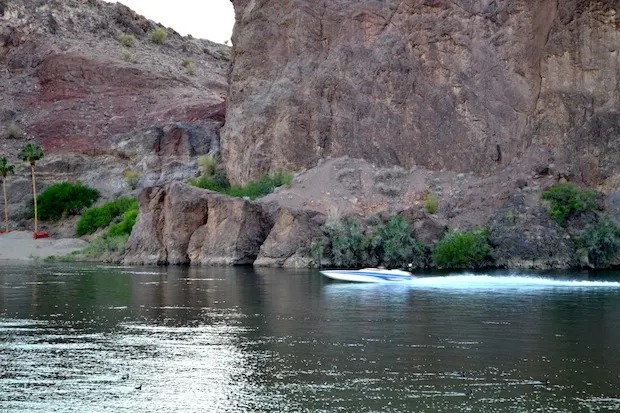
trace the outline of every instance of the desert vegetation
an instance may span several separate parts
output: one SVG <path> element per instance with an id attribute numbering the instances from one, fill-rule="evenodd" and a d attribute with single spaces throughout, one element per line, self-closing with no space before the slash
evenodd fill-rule
<path id="1" fill-rule="evenodd" d="M 490 265 L 492 248 L 489 243 L 487 230 L 483 228 L 476 228 L 469 231 L 459 232 L 448 232 L 434 247 L 432 253 L 432 258 L 433 262 L 437 267 L 444 268 L 482 268 Z"/>
<path id="2" fill-rule="evenodd" d="M 162 44 L 164 43 L 166 38 L 167 38 L 167 33 L 165 29 L 161 27 L 157 29 L 151 34 L 151 41 L 156 44 Z"/>
<path id="3" fill-rule="evenodd" d="M 585 212 L 596 208 L 596 200 L 598 196 L 595 191 L 584 190 L 572 183 L 560 183 L 543 192 L 542 199 L 549 201 L 549 216 L 564 228 L 567 224 L 567 220 Z"/>
<path id="4" fill-rule="evenodd" d="M 95 233 L 97 230 L 108 227 L 114 221 L 119 217 L 123 216 L 129 212 L 134 211 L 137 217 L 138 203 L 135 198 L 119 198 L 113 201 L 107 202 L 101 206 L 90 208 L 82 215 L 76 226 L 76 234 L 79 236 Z"/>
<path id="5" fill-rule="evenodd" d="M 42 220 L 46 220 L 55 221 L 71 215 L 78 215 L 85 209 L 94 203 L 99 197 L 99 192 L 96 190 L 80 183 L 60 182 L 49 187 L 39 195 L 38 199 L 39 211 L 39 215 Z"/>

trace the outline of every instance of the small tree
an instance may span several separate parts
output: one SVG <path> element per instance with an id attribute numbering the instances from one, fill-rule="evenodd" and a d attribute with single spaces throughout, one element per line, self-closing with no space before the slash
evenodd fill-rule
<path id="1" fill-rule="evenodd" d="M 30 164 L 31 170 L 32 185 L 33 189 L 34 205 L 34 231 L 36 235 L 38 232 L 38 222 L 37 199 L 36 187 L 35 170 L 35 166 L 36 162 L 44 157 L 44 153 L 39 145 L 28 143 L 24 148 L 19 154 L 18 157 L 21 160 Z"/>
<path id="2" fill-rule="evenodd" d="M 5 224 L 6 232 L 10 231 L 9 230 L 8 219 L 8 207 L 6 187 L 6 182 L 8 174 L 14 174 L 14 165 L 10 164 L 6 157 L 2 157 L 0 160 L 0 173 L 2 174 L 3 180 L 4 201 L 5 211 Z"/>

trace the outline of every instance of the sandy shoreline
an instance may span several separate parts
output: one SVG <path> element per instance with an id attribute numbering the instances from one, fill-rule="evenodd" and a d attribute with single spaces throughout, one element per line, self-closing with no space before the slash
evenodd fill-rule
<path id="1" fill-rule="evenodd" d="M 87 241 L 73 238 L 58 239 L 48 238 L 34 240 L 32 232 L 24 231 L 12 231 L 12 232 L 0 234 L 0 260 L 22 260 L 43 259 L 50 256 L 57 256 L 64 255 L 76 250 L 82 249 L 88 245 Z"/>

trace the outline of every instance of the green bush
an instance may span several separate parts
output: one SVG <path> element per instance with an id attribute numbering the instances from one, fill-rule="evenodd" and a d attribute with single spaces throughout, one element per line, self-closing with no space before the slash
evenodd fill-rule
<path id="1" fill-rule="evenodd" d="M 125 213 L 122 221 L 118 224 L 111 226 L 108 233 L 108 236 L 130 235 L 133 227 L 136 222 L 138 214 L 138 208 L 132 209 L 126 212 Z"/>
<path id="2" fill-rule="evenodd" d="M 264 176 L 255 181 L 253 181 L 244 186 L 238 185 L 230 185 L 224 171 L 218 169 L 212 177 L 203 177 L 189 180 L 190 184 L 201 188 L 211 190 L 235 197 L 246 197 L 251 199 L 255 199 L 269 194 L 276 188 L 281 186 L 290 184 L 293 178 L 292 174 L 281 172 Z"/>
<path id="3" fill-rule="evenodd" d="M 136 38 L 133 34 L 122 34 L 119 38 L 120 43 L 125 47 L 130 48 L 132 47 L 134 43 Z"/>
<path id="4" fill-rule="evenodd" d="M 195 67 L 194 63 L 190 60 L 187 59 L 183 61 L 183 66 L 186 70 L 188 74 L 194 74 L 195 72 Z"/>
<path id="5" fill-rule="evenodd" d="M 138 185 L 141 178 L 141 174 L 139 171 L 129 170 L 125 170 L 123 173 L 124 180 L 131 189 L 136 189 Z"/>
<path id="6" fill-rule="evenodd" d="M 92 188 L 85 186 L 79 182 L 75 184 L 67 182 L 62 182 L 49 187 L 37 197 L 38 210 L 39 218 L 43 220 L 58 220 L 65 216 L 79 214 L 84 209 L 88 207 L 99 198 L 99 192 Z"/>
<path id="7" fill-rule="evenodd" d="M 436 194 L 429 192 L 426 196 L 424 203 L 424 206 L 427 211 L 431 214 L 436 214 L 438 210 L 439 206 L 439 200 Z"/>
<path id="8" fill-rule="evenodd" d="M 310 245 L 310 249 L 311 257 L 313 258 L 315 267 L 319 268 L 323 259 L 324 253 L 324 245 L 322 241 L 318 240 L 319 241 L 313 241 Z"/>
<path id="9" fill-rule="evenodd" d="M 167 31 L 163 28 L 159 28 L 153 32 L 151 37 L 151 41 L 156 44 L 163 44 L 167 36 Z"/>
<path id="10" fill-rule="evenodd" d="M 217 167 L 217 155 L 211 153 L 207 155 L 200 156 L 198 160 L 198 164 L 201 172 L 201 177 L 211 178 L 216 173 Z M 225 174 L 225 172 L 220 170 L 222 172 Z"/>
<path id="11" fill-rule="evenodd" d="M 137 200 L 132 198 L 120 198 L 116 200 L 106 203 L 100 207 L 92 208 L 89 209 L 85 212 L 77 223 L 76 234 L 79 236 L 95 233 L 97 229 L 104 228 L 110 225 L 114 219 L 122 215 L 126 212 L 132 210 L 137 211 L 138 207 Z"/>
<path id="12" fill-rule="evenodd" d="M 583 190 L 571 183 L 562 183 L 553 186 L 542 194 L 543 199 L 550 201 L 550 209 L 549 211 L 550 217 L 562 226 L 566 226 L 568 217 L 572 217 L 596 208 L 596 202 L 597 194 L 593 191 Z"/>
<path id="13" fill-rule="evenodd" d="M 488 233 L 486 229 L 474 229 L 470 231 L 457 233 L 451 232 L 445 235 L 435 246 L 432 253 L 433 263 L 437 266 L 443 268 L 478 268 L 486 266 L 490 260 L 492 250 L 488 241 Z"/>
<path id="14" fill-rule="evenodd" d="M 124 252 L 129 235 L 112 236 L 104 235 L 94 239 L 87 247 L 81 250 L 73 252 L 60 258 L 60 260 L 97 260 L 97 261 L 113 259 L 118 259 Z"/>
<path id="15" fill-rule="evenodd" d="M 332 258 L 333 264 L 337 267 L 358 267 L 367 265 L 370 261 L 371 255 L 372 239 L 364 234 L 359 224 L 355 221 L 350 219 L 342 220 L 335 218 L 329 218 L 325 225 L 325 229 L 328 234 L 332 244 Z"/>
<path id="16" fill-rule="evenodd" d="M 589 262 L 596 267 L 606 267 L 612 264 L 620 251 L 620 227 L 612 221 L 608 219 L 604 219 L 597 224 L 587 226 L 578 239 L 579 245 L 587 251 Z"/>
<path id="17" fill-rule="evenodd" d="M 413 236 L 412 230 L 408 222 L 400 216 L 395 216 L 390 219 L 386 225 L 377 228 L 375 244 L 377 254 L 381 263 L 389 268 L 407 268 L 408 266 L 425 267 L 425 248 L 423 244 L 416 242 Z"/>

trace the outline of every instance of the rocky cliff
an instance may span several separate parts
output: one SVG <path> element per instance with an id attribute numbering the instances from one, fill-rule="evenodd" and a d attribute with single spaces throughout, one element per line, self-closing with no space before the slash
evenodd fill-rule
<path id="1" fill-rule="evenodd" d="M 163 27 L 121 5 L 95 0 L 0 0 L 0 152 L 18 164 L 15 156 L 26 142 L 35 141 L 41 144 L 47 156 L 39 165 L 41 188 L 54 181 L 79 179 L 101 191 L 105 197 L 113 197 L 133 191 L 123 180 L 123 171 L 130 169 L 141 174 L 140 187 L 191 177 L 196 173 L 196 156 L 219 149 L 219 131 L 224 122 L 229 52 L 227 47 L 207 41 L 183 37 L 168 28 L 164 43 L 158 44 L 151 41 L 152 32 Z M 28 171 L 24 168 L 8 180 L 12 217 L 19 218 L 31 196 L 28 190 Z"/>
<path id="2" fill-rule="evenodd" d="M 553 173 L 594 185 L 607 182 L 620 174 L 619 57 L 620 37 L 619 2 L 615 0 L 537 0 L 533 1 L 443 0 L 358 0 L 275 0 L 271 1 L 235 0 L 236 24 L 233 37 L 234 57 L 223 146 L 229 176 L 240 183 L 271 170 L 294 170 L 314 166 L 319 159 L 347 155 L 382 165 L 420 166 L 432 170 L 449 170 L 489 175 L 533 157 L 553 165 Z"/>

